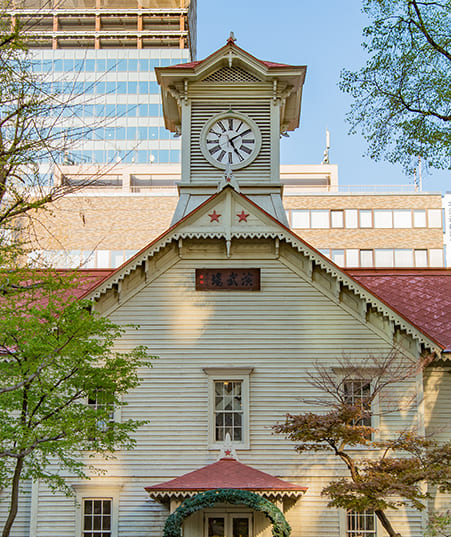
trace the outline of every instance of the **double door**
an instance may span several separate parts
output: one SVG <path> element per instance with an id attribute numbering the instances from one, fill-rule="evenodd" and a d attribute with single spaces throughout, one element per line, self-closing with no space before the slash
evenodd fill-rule
<path id="1" fill-rule="evenodd" d="M 217 514 L 208 514 L 205 519 L 205 537 L 252 537 L 252 515 L 245 513 L 219 513 Z"/>

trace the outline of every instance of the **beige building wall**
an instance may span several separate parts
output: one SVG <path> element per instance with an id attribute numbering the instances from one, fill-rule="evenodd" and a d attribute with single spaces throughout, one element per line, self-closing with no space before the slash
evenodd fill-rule
<path id="1" fill-rule="evenodd" d="M 314 166 L 281 166 L 281 182 L 285 184 L 283 200 L 291 228 L 306 241 L 341 266 L 413 267 L 444 266 L 441 195 L 425 193 L 339 193 L 337 166 Z M 77 192 L 57 201 L 46 210 L 36 214 L 27 230 L 31 250 L 41 253 L 43 259 L 58 266 L 76 266 L 82 263 L 89 267 L 116 267 L 157 237 L 169 227 L 178 199 L 176 183 L 179 177 L 179 167 L 174 165 L 147 167 L 115 168 L 90 182 L 86 171 L 74 173 L 73 168 L 60 175 L 59 181 L 71 180 L 85 186 Z"/>

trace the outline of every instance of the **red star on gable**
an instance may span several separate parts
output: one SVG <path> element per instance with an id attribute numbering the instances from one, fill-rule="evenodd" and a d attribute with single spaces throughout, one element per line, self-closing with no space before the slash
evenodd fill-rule
<path id="1" fill-rule="evenodd" d="M 226 449 L 225 451 L 225 455 L 227 456 L 231 456 L 232 452 L 230 449 Z"/>
<path id="2" fill-rule="evenodd" d="M 222 215 L 215 212 L 217 211 L 215 210 L 214 209 L 213 213 L 208 215 L 210 218 L 210 222 L 211 222 L 215 221 L 219 223 L 219 217 Z"/>
<path id="3" fill-rule="evenodd" d="M 247 218 L 249 215 L 250 214 L 246 214 L 243 209 L 242 212 L 236 215 L 239 217 L 239 222 L 243 221 L 247 222 Z"/>

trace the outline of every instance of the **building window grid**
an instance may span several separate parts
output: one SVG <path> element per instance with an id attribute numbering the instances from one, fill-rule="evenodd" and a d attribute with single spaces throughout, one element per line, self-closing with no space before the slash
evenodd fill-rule
<path id="1" fill-rule="evenodd" d="M 112 507 L 112 502 L 111 498 L 89 498 L 83 500 L 83 528 L 82 537 L 111 537 Z"/>
<path id="2" fill-rule="evenodd" d="M 376 537 L 376 521 L 374 512 L 370 510 L 366 510 L 360 513 L 350 510 L 346 514 L 346 537 Z"/>
<path id="3" fill-rule="evenodd" d="M 227 433 L 229 433 L 232 441 L 242 442 L 243 438 L 243 416 L 242 393 L 242 381 L 235 380 L 231 381 L 226 380 L 214 381 L 215 405 L 214 417 L 215 429 L 215 441 L 220 442 L 224 441 Z"/>
<path id="4" fill-rule="evenodd" d="M 434 211 L 441 211 L 441 209 L 335 209 L 329 210 L 329 219 L 323 217 L 325 210 L 319 209 L 306 210 L 304 209 L 289 209 L 290 223 L 294 229 L 308 229 L 312 228 L 316 229 L 341 228 L 353 229 L 358 228 L 366 229 L 371 228 L 403 229 L 422 228 L 434 228 L 439 227 L 438 222 L 439 218 L 435 215 Z M 319 226 L 320 216 L 325 224 L 324 226 Z M 303 227 L 295 224 L 300 221 L 304 222 Z M 315 224 L 311 223 L 314 216 Z M 357 215 L 357 223 L 354 221 Z"/>
<path id="5" fill-rule="evenodd" d="M 428 250 L 426 249 L 408 249 L 404 248 L 396 249 L 343 249 L 317 248 L 319 252 L 331 260 L 339 266 L 351 268 L 369 268 L 373 267 L 380 268 L 390 268 L 394 267 L 403 268 L 423 268 L 431 266 L 437 267 L 441 267 L 443 262 L 443 249 Z M 384 265 L 375 263 L 376 254 L 380 254 L 379 259 L 381 259 L 383 254 L 386 258 L 390 257 L 390 262 Z M 431 252 L 435 255 L 433 264 L 430 258 Z M 409 259 L 409 262 L 400 262 L 401 259 Z M 350 256 L 356 262 L 349 263 Z"/>

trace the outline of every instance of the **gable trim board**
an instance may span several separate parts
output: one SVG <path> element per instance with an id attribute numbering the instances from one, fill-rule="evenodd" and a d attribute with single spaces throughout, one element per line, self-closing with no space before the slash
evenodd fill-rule
<path id="1" fill-rule="evenodd" d="M 235 191 L 231 185 L 226 185 L 223 189 L 210 197 L 111 274 L 105 278 L 80 298 L 97 299 L 112 290 L 120 295 L 122 282 L 136 270 L 146 269 L 149 260 L 171 243 L 175 243 L 174 254 L 177 249 L 178 256 L 173 256 L 171 264 L 176 263 L 183 255 L 183 239 L 216 239 L 225 240 L 229 254 L 232 239 L 275 239 L 275 248 L 279 253 L 281 240 L 305 256 L 310 266 L 303 273 L 313 277 L 315 272 L 322 271 L 335 281 L 335 294 L 338 299 L 341 292 L 350 293 L 365 303 L 361 310 L 361 320 L 365 323 L 367 315 L 371 315 L 368 306 L 393 323 L 393 328 L 403 331 L 425 347 L 432 353 L 440 354 L 444 347 L 408 320 L 400 313 L 374 294 L 293 232 L 278 221 L 250 199 L 243 194 Z M 230 209 L 232 201 L 242 205 L 257 222 L 258 226 L 247 230 L 238 230 L 226 213 L 223 224 L 217 231 L 212 231 L 211 225 L 199 226 L 199 220 L 215 208 L 222 201 L 226 210 Z M 148 283 L 148 279 L 144 278 L 143 284 Z"/>

